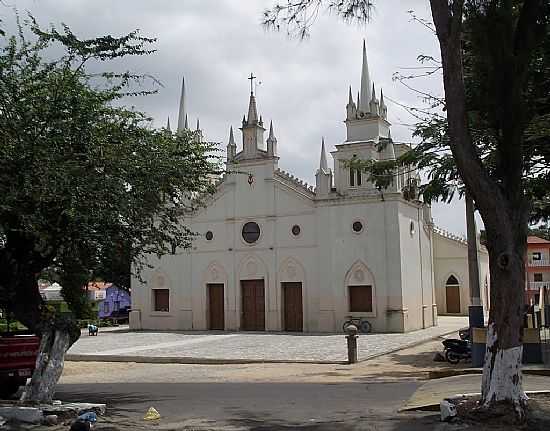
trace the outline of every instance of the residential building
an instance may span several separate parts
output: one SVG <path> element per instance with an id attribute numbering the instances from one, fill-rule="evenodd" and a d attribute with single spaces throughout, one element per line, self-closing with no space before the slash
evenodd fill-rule
<path id="1" fill-rule="evenodd" d="M 526 276 L 526 304 L 531 305 L 540 305 L 541 295 L 543 295 L 544 304 L 549 304 L 550 280 L 550 241 L 534 236 L 528 236 L 527 241 Z"/>

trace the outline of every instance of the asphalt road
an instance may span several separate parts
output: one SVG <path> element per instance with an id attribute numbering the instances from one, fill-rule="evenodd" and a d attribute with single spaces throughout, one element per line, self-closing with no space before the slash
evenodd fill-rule
<path id="1" fill-rule="evenodd" d="M 159 412 L 162 418 L 153 428 L 202 431 L 211 430 L 314 430 L 420 430 L 431 429 L 434 422 L 433 415 L 419 414 L 410 415 L 396 414 L 397 410 L 419 386 L 418 382 L 367 384 L 362 383 L 330 384 L 268 383 L 142 383 L 100 384 L 63 384 L 58 387 L 56 398 L 66 401 L 106 402 L 108 410 L 107 417 L 99 421 L 95 430 L 151 429 L 151 423 L 142 420 L 148 408 L 153 405 Z"/>

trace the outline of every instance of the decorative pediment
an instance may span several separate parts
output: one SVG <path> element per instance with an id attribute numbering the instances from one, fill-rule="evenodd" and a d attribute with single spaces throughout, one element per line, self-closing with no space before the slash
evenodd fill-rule
<path id="1" fill-rule="evenodd" d="M 305 270 L 303 266 L 299 262 L 299 261 L 292 257 L 287 257 L 281 264 L 279 270 L 279 280 L 284 282 L 285 281 L 305 281 Z"/>
<path id="2" fill-rule="evenodd" d="M 374 285 L 374 276 L 371 271 L 365 263 L 358 259 L 349 269 L 346 274 L 345 281 L 345 285 Z"/>
<path id="3" fill-rule="evenodd" d="M 227 283 L 227 273 L 224 268 L 222 264 L 216 261 L 211 262 L 203 273 L 203 277 L 204 283 Z"/>
<path id="4" fill-rule="evenodd" d="M 152 273 L 151 280 L 151 287 L 155 289 L 169 289 L 170 287 L 170 280 L 168 276 L 162 271 L 157 269 Z"/>
<path id="5" fill-rule="evenodd" d="M 241 261 L 239 265 L 239 279 L 256 279 L 267 278 L 268 272 L 267 267 L 263 261 L 256 255 L 251 254 L 244 257 Z"/>

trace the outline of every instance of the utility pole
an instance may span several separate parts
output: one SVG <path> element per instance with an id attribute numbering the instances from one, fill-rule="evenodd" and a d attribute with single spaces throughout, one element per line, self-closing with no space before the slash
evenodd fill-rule
<path id="1" fill-rule="evenodd" d="M 476 227 L 474 215 L 474 202 L 467 191 L 465 196 L 466 204 L 466 218 L 468 251 L 468 264 L 470 296 L 469 319 L 470 336 L 472 341 L 472 366 L 477 367 L 482 365 L 485 353 L 485 345 L 477 343 L 473 339 L 473 328 L 484 328 L 484 322 L 483 306 L 481 301 L 480 288 L 479 265 L 478 260 L 477 237 Z"/>

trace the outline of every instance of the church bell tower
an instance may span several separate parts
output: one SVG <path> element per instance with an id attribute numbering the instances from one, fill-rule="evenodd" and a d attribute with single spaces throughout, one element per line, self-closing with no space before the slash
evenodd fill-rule
<path id="1" fill-rule="evenodd" d="M 252 73 L 249 78 L 251 82 L 251 89 L 248 112 L 248 116 L 243 118 L 241 130 L 243 137 L 243 159 L 252 159 L 257 158 L 258 150 L 261 149 L 258 145 L 263 145 L 263 137 L 266 129 L 263 126 L 263 121 L 261 116 L 258 118 L 255 95 L 253 89 L 253 81 L 255 78 Z"/>

